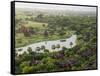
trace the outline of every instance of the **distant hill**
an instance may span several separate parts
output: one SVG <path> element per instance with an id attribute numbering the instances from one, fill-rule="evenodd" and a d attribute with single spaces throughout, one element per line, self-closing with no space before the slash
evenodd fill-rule
<path id="1" fill-rule="evenodd" d="M 80 11 L 70 10 L 66 10 L 54 9 L 56 10 L 50 9 L 51 10 L 47 9 L 39 9 L 25 8 L 16 8 L 16 14 L 19 13 L 23 13 L 36 15 L 42 13 L 48 15 L 60 15 L 67 16 L 65 15 L 70 16 L 70 15 L 73 16 L 96 16 L 96 12 L 94 11 L 82 11 L 82 8 Z"/>

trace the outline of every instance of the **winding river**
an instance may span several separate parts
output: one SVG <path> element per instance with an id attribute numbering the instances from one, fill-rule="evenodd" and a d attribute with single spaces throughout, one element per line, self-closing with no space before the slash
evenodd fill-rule
<path id="1" fill-rule="evenodd" d="M 37 47 L 40 47 L 44 45 L 46 50 L 47 49 L 50 51 L 48 52 L 58 51 L 62 49 L 62 47 L 71 48 L 75 46 L 76 44 L 77 35 L 72 35 L 70 38 L 57 40 L 47 41 L 40 42 L 31 44 L 23 47 L 17 48 L 16 47 L 16 52 L 19 54 L 23 54 L 25 52 L 29 52 L 27 50 L 30 46 L 32 49 L 32 51 L 41 52 L 43 53 L 44 51 L 43 50 L 37 51 L 36 50 Z M 52 49 L 52 45 L 56 45 L 59 44 L 60 46 L 60 48 L 58 48 Z M 17 51 L 20 49 L 21 49 L 21 51 Z M 69 44 L 72 43 L 72 45 Z M 65 41 L 60 41 L 63 40 Z"/>

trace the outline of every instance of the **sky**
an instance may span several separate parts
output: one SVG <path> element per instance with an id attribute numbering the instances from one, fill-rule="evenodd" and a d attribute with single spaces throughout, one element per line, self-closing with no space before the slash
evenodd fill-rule
<path id="1" fill-rule="evenodd" d="M 65 10 L 78 11 L 83 11 L 92 12 L 96 12 L 96 8 L 94 7 L 78 6 L 74 6 L 66 5 L 60 5 L 46 4 L 42 4 L 32 3 L 28 3 L 16 2 L 15 4 L 15 8 L 24 8 L 28 9 L 26 8 L 37 9 L 43 9 L 56 10 Z"/>

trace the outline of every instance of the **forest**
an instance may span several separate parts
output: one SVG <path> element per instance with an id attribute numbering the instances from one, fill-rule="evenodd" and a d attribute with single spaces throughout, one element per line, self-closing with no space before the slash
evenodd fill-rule
<path id="1" fill-rule="evenodd" d="M 63 48 L 60 44 L 54 45 L 51 46 L 53 50 L 57 48 L 61 48 L 61 50 L 57 51 L 50 52 L 50 50 L 48 49 L 43 45 L 40 47 L 37 46 L 36 51 L 33 51 L 32 47 L 28 47 L 27 49 L 27 53 L 25 50 L 22 55 L 17 53 L 23 51 L 22 49 L 16 50 L 15 48 L 15 72 L 16 74 L 29 73 L 51 72 L 57 72 L 70 71 L 89 70 L 97 69 L 97 47 L 97 29 L 96 15 L 90 15 L 86 14 L 80 15 L 80 12 L 79 15 L 66 15 L 60 14 L 54 15 L 56 14 L 51 14 L 40 12 L 39 12 L 35 14 L 33 12 L 29 11 L 22 11 L 18 10 L 15 17 L 15 47 L 18 48 L 26 46 L 31 44 L 40 42 L 44 41 L 57 40 L 62 39 L 69 38 L 73 35 L 76 35 L 77 37 L 76 44 L 75 46 L 70 48 L 66 48 L 64 45 Z M 38 52 L 42 49 L 44 52 L 42 53 Z M 74 43 L 70 42 L 70 46 L 74 45 L 72 44 Z M 62 41 L 64 41 L 63 39 Z"/>

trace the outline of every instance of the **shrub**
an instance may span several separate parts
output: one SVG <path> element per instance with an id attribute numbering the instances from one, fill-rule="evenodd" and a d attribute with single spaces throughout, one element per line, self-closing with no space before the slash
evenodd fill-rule
<path id="1" fill-rule="evenodd" d="M 70 46 L 72 47 L 73 43 L 74 42 L 70 42 Z"/>
<path id="2" fill-rule="evenodd" d="M 32 48 L 30 47 L 29 46 L 27 50 L 30 54 L 32 52 Z"/>
<path id="3" fill-rule="evenodd" d="M 22 51 L 21 47 L 19 50 L 18 48 L 18 51 Z"/>
<path id="4" fill-rule="evenodd" d="M 44 50 L 45 48 L 45 46 L 43 44 L 41 47 L 41 50 Z"/>
<path id="5" fill-rule="evenodd" d="M 40 47 L 36 47 L 36 51 L 40 51 Z"/>
<path id="6" fill-rule="evenodd" d="M 49 52 L 49 50 L 48 49 L 44 49 L 44 52 Z"/>
<path id="7" fill-rule="evenodd" d="M 63 46 L 62 49 L 62 51 L 65 51 L 67 48 Z"/>
<path id="8" fill-rule="evenodd" d="M 55 45 L 52 45 L 52 49 L 55 49 L 56 48 Z"/>
<path id="9" fill-rule="evenodd" d="M 57 43 L 56 48 L 60 48 L 60 44 L 58 44 Z"/>

